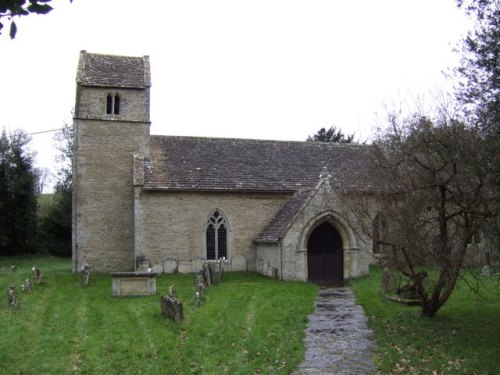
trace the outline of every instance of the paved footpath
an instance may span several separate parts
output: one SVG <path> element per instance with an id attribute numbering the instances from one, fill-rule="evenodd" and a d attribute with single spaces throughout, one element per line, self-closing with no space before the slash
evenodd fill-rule
<path id="1" fill-rule="evenodd" d="M 350 287 L 340 286 L 338 287 L 322 287 L 315 303 L 316 307 L 315 312 L 310 315 L 305 337 L 306 349 L 305 360 L 293 374 L 297 375 L 316 374 L 361 375 L 376 373 L 376 367 L 372 360 L 372 351 L 375 347 L 373 340 L 373 332 L 368 328 L 366 323 L 367 319 L 361 306 L 355 304 L 355 297 Z"/>

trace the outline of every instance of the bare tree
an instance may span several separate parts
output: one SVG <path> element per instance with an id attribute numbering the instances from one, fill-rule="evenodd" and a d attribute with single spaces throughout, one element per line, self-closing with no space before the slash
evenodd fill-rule
<path id="1" fill-rule="evenodd" d="M 376 242 L 385 264 L 408 278 L 421 300 L 423 316 L 432 317 L 445 304 L 452 292 L 463 267 L 468 245 L 476 234 L 491 222 L 498 223 L 498 187 L 495 183 L 495 167 L 485 143 L 491 140 L 482 136 L 479 130 L 447 115 L 442 111 L 439 118 L 432 120 L 421 115 L 413 115 L 407 118 L 390 116 L 388 127 L 380 133 L 373 145 L 374 178 L 381 179 L 373 182 L 383 187 L 383 193 L 377 200 L 376 208 L 359 197 L 350 198 L 349 204 L 360 228 Z"/>

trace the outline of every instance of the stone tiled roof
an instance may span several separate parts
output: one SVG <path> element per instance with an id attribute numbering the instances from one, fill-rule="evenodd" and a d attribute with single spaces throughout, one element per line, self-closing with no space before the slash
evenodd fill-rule
<path id="1" fill-rule="evenodd" d="M 89 86 L 125 88 L 135 88 L 140 89 L 151 86 L 149 60 L 149 56 L 139 57 L 135 57 L 108 55 L 89 53 L 82 51 L 80 55 L 77 77 L 77 82 L 83 85 Z"/>
<path id="2" fill-rule="evenodd" d="M 337 144 L 314 142 L 267 141 L 259 140 L 161 136 L 151 136 L 151 152 L 150 159 L 145 161 L 145 171 L 144 190 L 197 191 L 243 191 L 270 192 L 293 192 L 301 190 L 313 189 L 318 184 L 321 171 L 326 170 L 331 174 L 330 186 L 342 191 L 359 191 L 374 192 L 383 190 L 374 181 L 371 171 L 369 146 L 353 144 Z"/>
<path id="3" fill-rule="evenodd" d="M 254 240 L 254 242 L 267 242 L 274 243 L 281 239 L 284 235 L 288 227 L 305 203 L 313 193 L 315 191 L 309 190 L 305 191 L 298 191 L 285 203 L 278 213 L 261 233 Z"/>

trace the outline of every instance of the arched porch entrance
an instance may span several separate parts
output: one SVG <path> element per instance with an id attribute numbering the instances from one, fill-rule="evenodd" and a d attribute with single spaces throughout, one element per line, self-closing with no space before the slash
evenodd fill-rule
<path id="1" fill-rule="evenodd" d="M 343 281 L 343 252 L 342 241 L 339 233 L 329 222 L 324 222 L 315 228 L 311 233 L 307 242 L 307 257 L 308 279 L 313 282 L 321 284 L 334 283 Z"/>

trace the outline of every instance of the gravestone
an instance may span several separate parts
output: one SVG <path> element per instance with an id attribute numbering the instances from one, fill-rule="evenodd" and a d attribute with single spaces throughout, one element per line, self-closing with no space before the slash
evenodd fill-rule
<path id="1" fill-rule="evenodd" d="M 30 279 L 28 277 L 21 285 L 21 291 L 27 293 L 32 291 L 32 284 Z"/>
<path id="2" fill-rule="evenodd" d="M 15 284 L 9 284 L 7 289 L 8 305 L 8 306 L 13 307 L 16 305 L 16 299 L 15 288 L 16 288 Z"/>
<path id="3" fill-rule="evenodd" d="M 161 263 L 154 263 L 151 268 L 151 272 L 159 274 L 163 273 L 163 267 Z"/>
<path id="4" fill-rule="evenodd" d="M 213 274 L 214 272 L 211 264 L 206 263 L 203 265 L 204 277 L 205 281 L 208 288 L 213 282 Z"/>
<path id="5" fill-rule="evenodd" d="M 162 296 L 160 299 L 161 310 L 162 314 L 173 320 L 177 322 L 183 322 L 183 307 L 182 302 L 178 300 L 176 292 L 174 286 L 170 286 L 167 296 Z"/>
<path id="6" fill-rule="evenodd" d="M 247 259 L 243 256 L 239 255 L 233 258 L 231 263 L 232 265 L 232 271 L 235 272 L 239 272 L 237 271 L 243 272 L 247 271 Z"/>
<path id="7" fill-rule="evenodd" d="M 178 264 L 178 273 L 183 274 L 191 273 L 192 271 L 192 267 L 191 262 L 180 261 Z"/>
<path id="8" fill-rule="evenodd" d="M 170 258 L 168 258 L 163 260 L 163 272 L 167 274 L 177 274 L 178 270 L 178 261 L 174 259 Z"/>
<path id="9" fill-rule="evenodd" d="M 88 265 L 84 265 L 82 269 L 82 282 L 83 286 L 89 286 L 90 270 Z"/>
<path id="10" fill-rule="evenodd" d="M 191 263 L 192 267 L 192 272 L 198 272 L 202 269 L 203 265 L 205 262 L 203 259 L 199 258 L 194 258 Z"/>
<path id="11" fill-rule="evenodd" d="M 401 277 L 397 272 L 390 269 L 386 267 L 385 269 L 384 267 L 381 283 L 381 288 L 384 293 L 388 293 L 392 294 L 397 292 L 397 291 L 400 287 L 401 281 Z"/>
<path id="12" fill-rule="evenodd" d="M 150 260 L 148 257 L 144 256 L 137 256 L 136 259 L 136 271 L 141 272 L 146 271 L 151 268 L 152 265 Z"/>
<path id="13" fill-rule="evenodd" d="M 41 284 L 43 276 L 39 269 L 34 266 L 32 268 L 33 279 L 38 285 Z"/>

